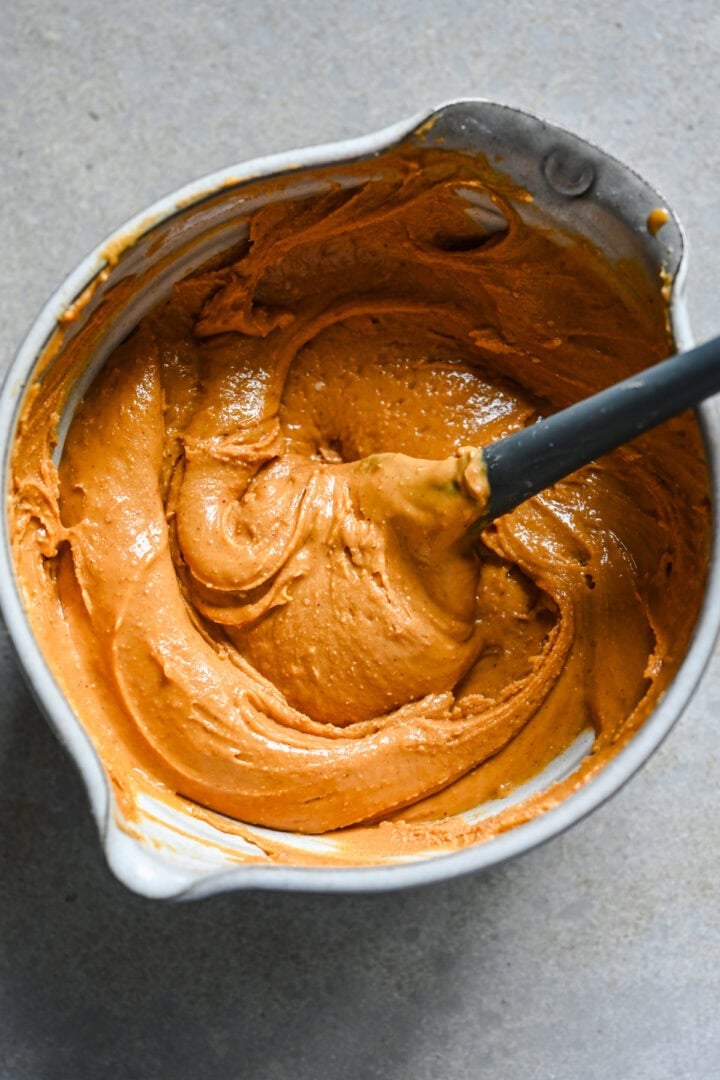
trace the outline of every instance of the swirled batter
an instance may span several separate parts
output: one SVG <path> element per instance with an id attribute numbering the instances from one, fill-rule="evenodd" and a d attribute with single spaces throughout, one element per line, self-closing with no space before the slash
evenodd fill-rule
<path id="1" fill-rule="evenodd" d="M 671 350 L 660 292 L 637 266 L 611 266 L 585 241 L 524 225 L 505 183 L 494 184 L 486 167 L 458 154 L 408 151 L 350 168 L 320 196 L 277 200 L 253 213 L 245 246 L 229 263 L 182 280 L 114 354 L 77 409 L 57 471 L 51 460 L 56 414 L 66 389 L 59 377 L 30 397 L 16 447 L 12 512 L 16 560 L 30 618 L 58 680 L 95 742 L 119 792 L 147 784 L 242 822 L 311 833 L 346 829 L 330 856 L 299 854 L 265 839 L 271 858 L 365 861 L 468 843 L 537 813 L 583 782 L 634 732 L 656 702 L 681 661 L 700 607 L 708 550 L 708 491 L 700 439 L 692 416 L 679 418 L 576 474 L 477 534 L 486 490 L 472 451 L 667 355 Z M 470 825 L 461 812 L 532 777 L 588 727 L 595 733 L 593 753 L 568 781 L 488 821 Z"/>

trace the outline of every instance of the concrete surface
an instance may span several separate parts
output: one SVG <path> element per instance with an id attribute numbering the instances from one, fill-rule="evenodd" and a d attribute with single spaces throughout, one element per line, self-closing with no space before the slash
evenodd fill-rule
<path id="1" fill-rule="evenodd" d="M 363 899 L 240 894 L 186 906 L 164 906 L 133 897 L 113 880 L 103 863 L 80 782 L 26 692 L 3 635 L 0 647 L 0 1076 L 4 1080 L 325 1078 L 409 1080 L 524 1077 L 528 1080 L 709 1080 L 720 1076 L 720 755 L 720 663 L 716 660 L 679 726 L 648 767 L 609 805 L 561 839 L 495 872 L 416 892 Z M 686 223 L 692 245 L 691 309 L 698 338 L 719 331 L 720 15 L 714 2 L 580 3 L 403 0 L 393 3 L 139 2 L 4 0 L 0 60 L 2 123 L 0 340 L 4 365 L 45 297 L 89 248 L 132 213 L 192 177 L 253 155 L 365 132 L 448 97 L 479 94 L 540 111 L 631 162 L 664 192 Z"/>

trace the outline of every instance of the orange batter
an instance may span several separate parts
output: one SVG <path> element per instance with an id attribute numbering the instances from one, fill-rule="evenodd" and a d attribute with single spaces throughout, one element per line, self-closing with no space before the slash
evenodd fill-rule
<path id="1" fill-rule="evenodd" d="M 523 225 L 508 184 L 475 159 L 440 151 L 407 150 L 332 171 L 337 180 L 326 195 L 276 201 L 254 213 L 246 248 L 231 263 L 185 279 L 118 349 L 77 409 L 57 471 L 51 459 L 57 415 L 67 388 L 58 376 L 29 396 L 14 455 L 12 517 L 15 557 L 29 615 L 55 676 L 90 734 L 121 798 L 146 788 L 231 817 L 222 827 L 242 832 L 243 823 L 313 833 L 343 829 L 330 861 L 364 861 L 466 844 L 540 812 L 584 781 L 638 728 L 672 678 L 689 642 L 702 597 L 710 537 L 706 470 L 695 420 L 687 414 L 617 451 L 477 533 L 487 490 L 475 449 L 667 356 L 672 349 L 660 289 L 638 266 L 611 266 L 586 241 Z M 593 753 L 568 781 L 488 821 L 471 825 L 460 813 L 534 775 L 588 727 L 595 732 Z M 323 861 L 284 848 L 281 836 L 264 844 L 273 859 Z"/>

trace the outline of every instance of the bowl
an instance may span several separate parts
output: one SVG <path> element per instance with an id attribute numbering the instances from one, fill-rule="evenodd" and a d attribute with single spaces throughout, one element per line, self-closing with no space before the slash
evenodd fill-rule
<path id="1" fill-rule="evenodd" d="M 254 888 L 331 892 L 371 892 L 419 885 L 487 868 L 530 849 L 561 833 L 615 793 L 655 751 L 682 713 L 712 653 L 720 622 L 718 495 L 720 423 L 711 404 L 702 405 L 696 412 L 704 443 L 712 495 L 712 552 L 704 600 L 686 655 L 666 693 L 624 748 L 595 776 L 556 807 L 489 840 L 455 851 L 373 866 L 333 867 L 241 863 L 244 841 L 145 794 L 129 815 L 88 735 L 52 676 L 23 607 L 10 548 L 7 501 L 11 449 L 26 392 L 53 364 L 71 342 L 81 360 L 57 427 L 60 448 L 76 405 L 108 356 L 175 282 L 240 241 L 247 212 L 265 199 L 260 180 L 288 175 L 288 192 L 303 194 L 323 189 L 316 170 L 372 157 L 399 144 L 443 147 L 485 156 L 532 196 L 526 216 L 532 222 L 535 206 L 559 225 L 582 234 L 611 258 L 634 258 L 665 280 L 674 339 L 681 349 L 692 344 L 683 293 L 687 259 L 682 228 L 671 211 L 654 220 L 664 228 L 648 229 L 651 212 L 667 204 L 632 170 L 578 137 L 525 112 L 483 100 L 454 101 L 364 137 L 253 160 L 207 176 L 166 197 L 116 231 L 72 272 L 41 311 L 10 367 L 0 397 L 0 438 L 4 475 L 0 555 L 0 605 L 21 666 L 42 709 L 81 773 L 109 865 L 121 882 L 143 896 L 162 898 L 200 897 L 228 890 Z M 581 737 L 539 775 L 508 796 L 476 808 L 475 815 L 489 816 L 571 773 L 589 751 L 588 737 Z M 287 841 L 310 852 L 322 839 L 297 833 Z"/>

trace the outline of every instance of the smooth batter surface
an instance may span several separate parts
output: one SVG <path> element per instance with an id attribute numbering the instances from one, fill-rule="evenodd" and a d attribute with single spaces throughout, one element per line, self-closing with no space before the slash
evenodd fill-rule
<path id="1" fill-rule="evenodd" d="M 523 226 L 505 185 L 472 160 L 449 154 L 412 152 L 353 167 L 324 196 L 276 202 L 253 214 L 247 247 L 232 265 L 185 280 L 115 353 L 77 411 L 57 473 L 50 458 L 62 379 L 30 396 L 15 453 L 13 515 L 16 559 L 31 620 L 58 679 L 96 744 L 122 800 L 139 787 L 174 794 L 242 822 L 313 833 L 342 829 L 332 861 L 366 861 L 465 844 L 540 812 L 583 782 L 638 728 L 679 666 L 699 609 L 707 561 L 709 522 L 706 475 L 694 419 L 681 417 L 558 485 L 476 535 L 485 492 L 472 447 L 482 446 L 665 356 L 671 351 L 660 292 L 637 267 L 610 267 L 588 244 Z M 588 727 L 595 731 L 594 753 L 568 781 L 490 820 L 472 826 L 457 814 L 535 774 Z M 277 840 L 264 845 L 272 858 L 307 861 Z"/>

